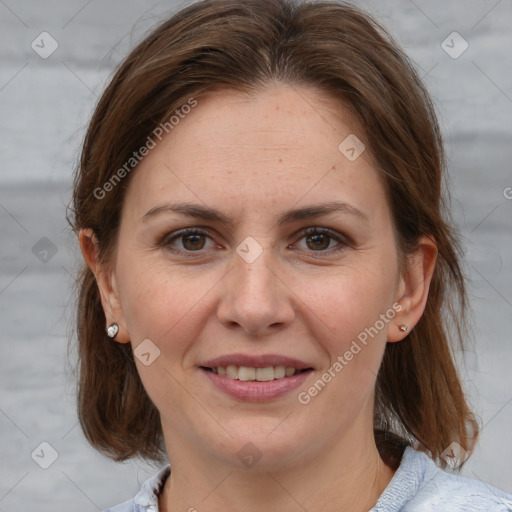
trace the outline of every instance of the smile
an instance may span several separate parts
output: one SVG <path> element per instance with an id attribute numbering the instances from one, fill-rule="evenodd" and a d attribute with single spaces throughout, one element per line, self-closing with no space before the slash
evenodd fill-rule
<path id="1" fill-rule="evenodd" d="M 201 362 L 198 368 L 203 376 L 207 378 L 210 385 L 221 393 L 239 401 L 248 402 L 268 402 L 288 395 L 302 385 L 307 378 L 315 372 L 314 367 L 303 361 L 282 355 L 270 354 L 263 355 L 231 354 Z"/>
<path id="2" fill-rule="evenodd" d="M 293 367 L 286 367 L 282 365 L 274 366 L 269 366 L 260 368 L 230 365 L 226 367 L 219 366 L 211 368 L 204 368 L 215 374 L 222 376 L 226 376 L 227 378 L 242 381 L 250 381 L 267 382 L 288 377 L 291 377 L 300 372 L 307 371 L 308 369 L 299 370 Z"/>

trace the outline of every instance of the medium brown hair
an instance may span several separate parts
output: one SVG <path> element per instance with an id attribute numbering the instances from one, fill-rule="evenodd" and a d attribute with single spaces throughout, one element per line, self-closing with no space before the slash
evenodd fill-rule
<path id="1" fill-rule="evenodd" d="M 413 330 L 403 342 L 387 344 L 376 384 L 375 437 L 382 458 L 396 468 L 403 446 L 410 444 L 426 451 L 443 466 L 442 453 L 454 440 L 469 452 L 477 438 L 478 427 L 465 398 L 453 358 L 452 338 L 464 346 L 466 295 L 456 238 L 445 218 L 442 194 L 444 159 L 441 135 L 431 101 L 412 64 L 379 23 L 352 6 L 329 1 L 303 2 L 280 0 L 207 0 L 190 5 L 156 28 L 122 63 L 100 99 L 89 126 L 75 178 L 72 210 L 74 231 L 90 227 L 97 238 L 100 260 L 109 263 L 116 241 L 124 195 L 131 178 L 129 173 L 101 198 L 94 191 L 102 188 L 145 142 L 154 129 L 188 101 L 216 88 L 256 93 L 271 82 L 310 86 L 349 107 L 356 115 L 386 187 L 400 255 L 405 258 L 416 249 L 419 238 L 425 234 L 437 243 L 438 255 L 425 312 Z M 147 395 L 138 376 L 130 344 L 118 344 L 105 337 L 105 319 L 95 278 L 90 269 L 85 266 L 80 275 L 77 311 L 78 363 L 78 413 L 82 428 L 90 444 L 117 461 L 136 456 L 159 462 L 164 454 L 159 413 Z"/>

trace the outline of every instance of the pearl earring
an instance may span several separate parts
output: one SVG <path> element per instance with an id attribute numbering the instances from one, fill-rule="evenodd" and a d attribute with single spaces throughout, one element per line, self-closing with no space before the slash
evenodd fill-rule
<path id="1" fill-rule="evenodd" d="M 115 338 L 119 330 L 119 327 L 117 323 L 111 323 L 107 329 L 107 335 L 111 338 Z"/>
<path id="2" fill-rule="evenodd" d="M 404 325 L 402 325 L 399 327 L 400 331 L 404 332 L 408 332 L 409 330 L 408 326 Z"/>

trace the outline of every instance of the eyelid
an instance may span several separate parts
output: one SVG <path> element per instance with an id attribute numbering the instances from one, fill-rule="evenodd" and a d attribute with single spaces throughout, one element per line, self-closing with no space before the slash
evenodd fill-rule
<path id="1" fill-rule="evenodd" d="M 295 245 L 308 235 L 317 234 L 324 234 L 339 243 L 335 247 L 324 250 L 299 250 L 303 253 L 307 253 L 310 255 L 323 255 L 327 256 L 341 251 L 349 247 L 353 247 L 353 243 L 350 238 L 330 228 L 318 226 L 309 226 L 298 231 L 293 237 L 296 241 L 288 245 L 287 248 Z M 187 257 L 199 257 L 211 251 L 202 249 L 195 251 L 189 251 L 182 249 L 172 248 L 171 242 L 189 234 L 193 234 L 202 235 L 208 238 L 217 245 L 218 249 L 220 244 L 215 241 L 210 229 L 200 226 L 182 228 L 166 234 L 160 238 L 157 244 L 158 248 L 164 248 L 176 254 L 183 255 Z"/>
<path id="2" fill-rule="evenodd" d="M 211 236 L 207 229 L 199 226 L 192 227 L 187 227 L 178 229 L 170 232 L 166 232 L 161 239 L 163 243 L 165 243 L 173 239 L 178 238 L 187 234 L 200 234 L 208 236 Z"/>
<path id="3" fill-rule="evenodd" d="M 298 237 L 298 241 L 290 245 L 294 245 L 304 238 L 306 236 L 314 234 L 324 234 L 328 236 L 338 242 L 339 246 L 334 248 L 326 249 L 328 250 L 319 251 L 309 250 L 308 253 L 311 254 L 316 254 L 314 253 L 329 255 L 338 252 L 348 247 L 353 247 L 354 244 L 350 238 L 332 229 L 324 227 L 316 226 L 311 226 L 301 230 L 295 235 L 295 238 Z"/>

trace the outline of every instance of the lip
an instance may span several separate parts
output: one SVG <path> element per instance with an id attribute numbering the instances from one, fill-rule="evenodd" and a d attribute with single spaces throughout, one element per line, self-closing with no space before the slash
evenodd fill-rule
<path id="1" fill-rule="evenodd" d="M 204 368 L 199 368 L 200 372 L 213 383 L 216 388 L 235 399 L 247 402 L 262 402 L 274 400 L 287 394 L 299 387 L 313 372 L 313 370 L 296 374 L 290 377 L 286 377 L 265 382 L 253 381 L 243 381 L 216 374 Z M 222 366 L 221 364 L 216 366 Z"/>
<path id="2" fill-rule="evenodd" d="M 276 354 L 252 355 L 237 353 L 217 357 L 204 362 L 198 365 L 200 372 L 214 384 L 216 388 L 228 395 L 239 400 L 249 402 L 262 402 L 276 399 L 285 395 L 297 388 L 313 373 L 314 369 L 312 365 L 298 359 Z M 294 367 L 297 371 L 308 370 L 291 376 L 264 382 L 256 381 L 242 381 L 213 373 L 205 368 L 227 367 L 231 365 L 258 368 L 274 366 Z"/>
<path id="3" fill-rule="evenodd" d="M 210 368 L 221 367 L 226 367 L 230 365 L 251 367 L 256 368 L 264 368 L 270 366 L 281 366 L 297 368 L 298 371 L 310 368 L 314 369 L 312 365 L 294 358 L 275 354 L 255 355 L 242 354 L 239 353 L 235 354 L 221 356 L 204 362 L 197 366 Z"/>

